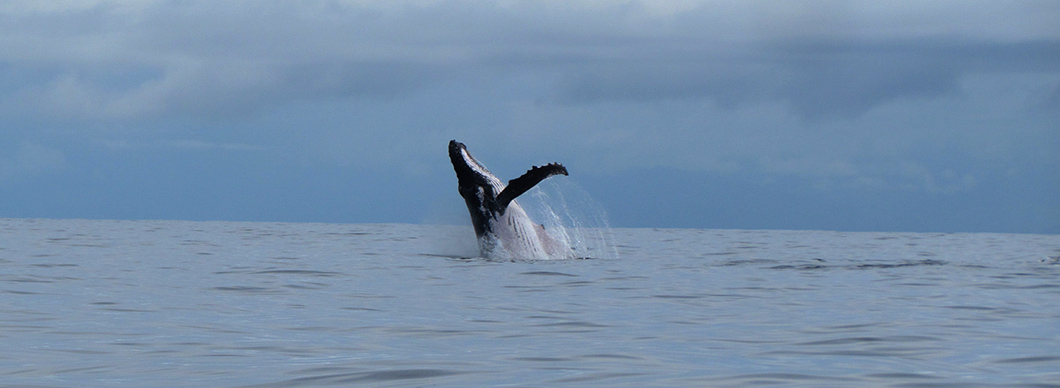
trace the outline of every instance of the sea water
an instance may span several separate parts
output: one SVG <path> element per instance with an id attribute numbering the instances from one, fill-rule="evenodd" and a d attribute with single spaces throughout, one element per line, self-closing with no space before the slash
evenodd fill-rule
<path id="1" fill-rule="evenodd" d="M 474 258 L 477 247 L 470 226 L 0 219 L 0 387 L 305 387 L 328 386 L 437 387 L 499 386 L 522 387 L 735 387 L 758 386 L 811 387 L 1060 387 L 1060 235 L 852 233 L 814 231 L 619 229 L 604 230 L 614 244 L 615 255 L 585 259 L 542 261 L 500 261 Z"/>

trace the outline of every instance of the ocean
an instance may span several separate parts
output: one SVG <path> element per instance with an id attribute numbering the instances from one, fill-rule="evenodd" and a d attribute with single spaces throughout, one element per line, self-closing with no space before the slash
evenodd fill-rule
<path id="1" fill-rule="evenodd" d="M 542 261 L 478 259 L 471 226 L 80 220 L 0 219 L 0 387 L 311 387 L 324 386 L 447 387 L 492 386 L 525 387 L 1060 387 L 1060 235 L 895 233 L 855 233 L 816 231 L 657 229 L 602 229 L 610 247 L 590 258 Z"/>

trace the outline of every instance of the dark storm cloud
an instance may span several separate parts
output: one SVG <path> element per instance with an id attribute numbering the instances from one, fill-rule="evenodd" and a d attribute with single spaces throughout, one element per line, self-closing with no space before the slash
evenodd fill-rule
<path id="1" fill-rule="evenodd" d="M 695 56 L 675 50 L 631 49 L 629 53 L 647 53 L 602 65 L 588 64 L 568 78 L 560 95 L 567 101 L 682 99 L 691 98 L 709 98 L 724 106 L 759 103 L 772 100 L 783 101 L 802 116 L 811 119 L 833 116 L 856 117 L 878 105 L 903 98 L 932 97 L 956 93 L 960 79 L 970 73 L 1015 72 L 1054 72 L 1060 69 L 1060 40 L 1004 43 L 957 40 L 926 39 L 885 42 L 864 42 L 850 41 L 822 42 L 814 40 L 770 43 L 732 55 L 718 55 L 705 48 Z M 738 51 L 721 49 L 718 54 Z"/>

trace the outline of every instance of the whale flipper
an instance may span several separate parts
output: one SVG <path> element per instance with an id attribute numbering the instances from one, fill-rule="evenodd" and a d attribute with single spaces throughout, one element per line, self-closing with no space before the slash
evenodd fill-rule
<path id="1" fill-rule="evenodd" d="M 568 175 L 566 168 L 560 164 L 556 163 L 551 163 L 542 167 L 534 166 L 520 177 L 510 180 L 505 188 L 497 195 L 496 200 L 500 211 L 503 212 L 514 199 L 527 191 L 543 180 L 554 175 Z"/>

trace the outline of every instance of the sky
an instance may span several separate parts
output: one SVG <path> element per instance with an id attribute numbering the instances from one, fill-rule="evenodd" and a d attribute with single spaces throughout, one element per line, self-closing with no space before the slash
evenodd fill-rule
<path id="1" fill-rule="evenodd" d="M 613 227 L 788 229 L 859 231 L 1060 233 L 1060 3 L 1053 1 L 615 1 L 581 0 L 268 1 L 182 0 L 152 1 L 0 0 L 0 218 L 158 219 L 359 223 L 469 223 L 447 155 L 447 141 L 457 139 L 504 181 L 518 176 L 531 166 L 560 161 L 571 173 L 557 183 L 586 193 L 604 209 Z"/>

